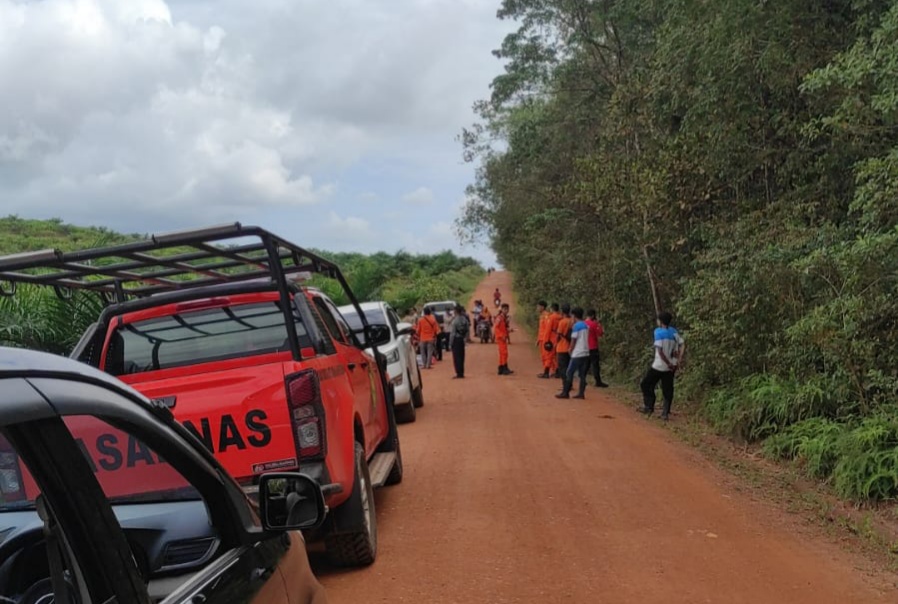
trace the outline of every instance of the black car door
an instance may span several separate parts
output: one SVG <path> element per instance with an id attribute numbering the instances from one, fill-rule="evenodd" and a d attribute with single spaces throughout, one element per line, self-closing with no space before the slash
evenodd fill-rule
<path id="1" fill-rule="evenodd" d="M 242 504 L 250 514 L 249 506 L 240 493 L 228 506 L 221 503 L 232 496 L 219 484 L 190 480 L 191 473 L 179 454 L 183 452 L 183 442 L 179 447 L 174 434 L 164 435 L 138 420 L 132 424 L 126 420 L 88 415 L 70 415 L 65 418 L 66 425 L 89 456 L 107 500 L 113 506 L 133 504 L 165 504 L 203 500 L 210 511 L 209 522 L 217 544 L 208 556 L 197 558 L 196 569 L 196 574 L 164 599 L 163 603 L 247 604 L 251 603 L 286 604 L 288 599 L 278 568 L 281 559 L 286 555 L 290 543 L 284 534 L 248 544 L 245 519 L 235 517 L 228 508 Z M 144 574 L 158 571 L 153 562 L 166 554 L 178 536 L 173 534 L 169 543 L 151 543 L 142 548 L 139 541 L 132 539 L 132 548 L 144 550 L 136 552 L 136 558 L 150 561 Z M 194 539 L 198 546 L 211 540 Z M 244 539 L 234 532 L 242 532 Z"/>
<path id="2" fill-rule="evenodd" d="M 163 604 L 181 604 L 201 602 L 207 604 L 245 603 L 286 604 L 288 601 L 283 580 L 279 575 L 278 565 L 286 553 L 289 546 L 289 538 L 285 535 L 259 542 L 254 545 L 241 547 L 228 552 L 203 571 L 200 575 L 167 598 Z"/>

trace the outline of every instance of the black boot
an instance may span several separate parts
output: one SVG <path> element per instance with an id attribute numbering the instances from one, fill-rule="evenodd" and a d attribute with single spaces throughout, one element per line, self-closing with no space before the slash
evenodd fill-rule
<path id="1" fill-rule="evenodd" d="M 548 369 L 545 369 L 543 373 L 540 374 L 539 373 L 537 377 L 543 379 L 547 379 L 550 377 L 550 373 Z"/>
<path id="2" fill-rule="evenodd" d="M 509 369 L 507 365 L 504 365 L 500 367 L 500 375 L 511 375 L 515 372 Z"/>

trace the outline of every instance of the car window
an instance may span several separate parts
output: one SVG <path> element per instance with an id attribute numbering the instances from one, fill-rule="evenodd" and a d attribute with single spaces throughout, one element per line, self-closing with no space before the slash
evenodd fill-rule
<path id="1" fill-rule="evenodd" d="M 351 310 L 344 310 L 341 314 L 345 319 L 349 327 L 355 335 L 361 346 L 366 346 L 367 344 L 361 320 L 356 312 Z M 379 325 L 384 324 L 384 318 L 383 313 L 379 308 L 364 310 L 366 320 L 369 325 Z"/>
<path id="2" fill-rule="evenodd" d="M 334 339 L 345 345 L 349 345 L 343 332 L 340 328 L 334 316 L 322 298 L 315 296 L 313 300 L 316 308 L 320 314 L 322 319 L 326 325 L 328 331 Z"/>
<path id="3" fill-rule="evenodd" d="M 151 448 L 132 435 L 98 418 L 91 416 L 69 416 L 64 419 L 66 426 L 74 438 L 111 504 L 157 503 L 176 501 L 200 501 L 200 495 L 184 477 Z M 5 443 L 0 440 L 0 474 L 2 478 L 3 510 L 32 508 L 36 497 L 40 492 L 34 480 L 13 451 L 4 449 Z"/>
<path id="4" fill-rule="evenodd" d="M 4 529 L 0 534 L 3 547 L 0 563 L 0 601 L 21 604 L 60 601 L 55 595 L 62 595 L 65 601 L 82 601 L 105 602 L 120 594 L 128 602 L 145 601 L 137 585 L 128 582 L 127 574 L 136 579 L 139 571 L 130 558 L 124 556 L 127 546 L 109 509 L 102 503 L 102 494 L 89 480 L 90 466 L 77 459 L 77 444 L 58 418 L 16 424 L 0 429 L 0 449 L 3 453 L 2 518 Z M 36 487 L 35 475 L 41 476 L 48 493 L 46 500 Z M 23 510 L 20 505 L 28 501 L 32 509 Z M 26 458 L 39 465 L 28 468 Z M 56 587 L 61 587 L 67 594 L 59 594 Z M 16 451 L 13 442 L 22 448 Z"/>
<path id="5" fill-rule="evenodd" d="M 345 343 L 349 343 L 347 338 L 351 336 L 352 331 L 342 315 L 330 300 L 326 300 L 326 305 L 330 313 L 339 327 L 344 336 L 343 340 Z"/>
<path id="6" fill-rule="evenodd" d="M 392 328 L 395 334 L 398 330 L 398 323 L 401 322 L 400 319 L 396 313 L 392 308 L 388 308 L 387 315 Z"/>
<path id="7" fill-rule="evenodd" d="M 331 355 L 336 353 L 336 349 L 334 345 L 330 330 L 316 304 L 311 304 L 308 306 L 309 312 L 312 316 L 318 330 L 321 335 L 323 348 L 320 352 L 327 355 Z"/>
<path id="8" fill-rule="evenodd" d="M 116 329 L 111 336 L 107 352 L 106 371 L 114 375 L 130 374 L 268 353 L 288 351 L 289 347 L 283 315 L 279 302 L 273 301 L 192 311 L 125 324 Z M 301 347 L 311 347 L 311 340 L 298 314 L 294 311 L 294 320 Z"/>
<path id="9" fill-rule="evenodd" d="M 27 591 L 37 595 L 28 602 L 53 602 L 52 593 L 51 567 L 42 535 L 29 547 L 8 549 L 0 560 L 0 602 L 19 602 L 22 594 Z M 7 526 L 19 526 L 20 533 L 29 530 L 33 533 L 43 532 L 43 525 L 35 512 L 26 515 L 14 513 L 31 508 L 38 494 L 33 487 L 26 489 L 27 484 L 35 485 L 28 467 L 4 433 L 0 432 L 0 515 Z M 58 569 L 64 572 L 71 564 L 63 549 L 60 554 L 65 557 L 60 560 L 65 568 Z M 0 534 L 0 542 L 5 538 L 9 529 Z M 61 533 L 65 535 L 65 527 L 60 527 Z M 5 513 L 10 513 L 11 517 L 7 521 Z M 74 589 L 74 585 L 69 579 L 69 585 Z"/>

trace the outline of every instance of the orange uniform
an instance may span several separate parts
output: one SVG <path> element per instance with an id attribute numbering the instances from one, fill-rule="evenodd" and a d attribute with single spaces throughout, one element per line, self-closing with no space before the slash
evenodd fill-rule
<path id="1" fill-rule="evenodd" d="M 551 373 L 555 373 L 558 368 L 556 349 L 558 344 L 558 327 L 562 317 L 561 312 L 554 312 L 550 315 L 548 323 L 549 335 L 549 340 L 553 345 L 553 349 L 549 354 L 549 363 L 547 366 L 544 360 L 544 367 L 548 367 Z"/>
<path id="2" fill-rule="evenodd" d="M 440 330 L 438 322 L 434 319 L 432 315 L 423 315 L 418 321 L 416 327 L 416 331 L 420 342 L 428 342 L 435 341 Z"/>
<path id="3" fill-rule="evenodd" d="M 557 330 L 557 344 L 555 348 L 555 353 L 566 353 L 570 352 L 570 342 L 569 335 L 573 326 L 573 319 L 566 317 L 562 317 L 558 323 Z"/>
<path id="4" fill-rule="evenodd" d="M 509 324 L 507 316 L 501 313 L 496 316 L 495 321 L 494 332 L 499 354 L 499 363 L 500 367 L 505 367 L 508 363 L 508 350 Z"/>
<path id="5" fill-rule="evenodd" d="M 544 370 L 548 371 L 551 366 L 554 352 L 545 350 L 545 343 L 550 341 L 550 320 L 551 314 L 547 311 L 543 311 L 540 316 L 539 321 L 539 327 L 537 344 L 540 351 Z"/>

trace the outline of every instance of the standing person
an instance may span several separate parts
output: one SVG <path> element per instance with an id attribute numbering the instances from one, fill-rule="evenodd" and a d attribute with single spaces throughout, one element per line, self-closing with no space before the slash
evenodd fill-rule
<path id="1" fill-rule="evenodd" d="M 593 309 L 587 310 L 587 318 L 585 322 L 588 328 L 589 355 L 590 359 L 590 366 L 595 382 L 596 387 L 605 388 L 609 385 L 604 383 L 601 378 L 599 343 L 604 334 L 603 326 L 597 317 L 597 311 Z"/>
<path id="2" fill-rule="evenodd" d="M 676 371 L 685 351 L 685 343 L 677 329 L 671 326 L 673 316 L 668 312 L 661 312 L 657 318 L 657 327 L 654 331 L 654 360 L 640 384 L 644 399 L 644 405 L 638 411 L 650 416 L 654 411 L 656 399 L 655 388 L 660 380 L 663 398 L 663 405 L 661 419 L 668 421 L 674 394 L 674 380 Z"/>
<path id="3" fill-rule="evenodd" d="M 559 304 L 553 303 L 551 306 L 551 313 L 549 317 L 548 325 L 549 335 L 548 335 L 552 353 L 550 359 L 550 376 L 559 377 L 558 370 L 557 345 L 558 345 L 558 327 L 562 317 L 560 310 Z"/>
<path id="4" fill-rule="evenodd" d="M 450 324 L 449 333 L 450 343 L 450 347 L 452 351 L 454 366 L 456 374 L 452 379 L 464 378 L 465 352 L 466 341 L 470 332 L 470 321 L 463 306 L 457 305 L 455 311 L 455 316 Z"/>
<path id="5" fill-rule="evenodd" d="M 403 316 L 403 321 L 415 325 L 417 324 L 419 317 L 418 313 L 417 308 L 413 306 L 408 311 L 404 318 Z"/>
<path id="6" fill-rule="evenodd" d="M 476 337 L 477 333 L 476 334 L 477 325 L 483 312 L 485 307 L 481 300 L 476 300 L 474 305 L 472 314 L 473 318 L 472 324 L 473 336 Z"/>
<path id="7" fill-rule="evenodd" d="M 540 301 L 537 306 L 537 310 L 539 314 L 539 323 L 537 345 L 541 356 L 543 372 L 537 376 L 544 379 L 550 377 L 551 366 L 554 355 L 553 345 L 550 341 L 550 315 L 545 301 Z"/>
<path id="8" fill-rule="evenodd" d="M 565 399 L 570 398 L 570 392 L 572 388 L 575 374 L 579 377 L 579 393 L 572 398 L 579 399 L 585 399 L 586 380 L 589 364 L 588 326 L 583 320 L 583 308 L 576 307 L 571 311 L 573 323 L 570 334 L 570 360 L 566 368 L 562 392 L 556 395 L 556 398 Z"/>
<path id="9" fill-rule="evenodd" d="M 490 329 L 490 333 L 491 337 L 493 336 L 492 331 L 493 318 L 488 308 L 489 307 L 484 306 L 481 314 L 477 322 L 482 322 L 486 324 Z M 478 329 L 479 331 L 479 326 L 475 326 L 475 335 L 479 336 Z"/>
<path id="10" fill-rule="evenodd" d="M 422 317 L 418 321 L 415 328 L 417 333 L 421 350 L 424 369 L 431 369 L 436 346 L 436 341 L 440 330 L 440 326 L 432 314 L 431 308 L 425 306 Z"/>
<path id="11" fill-rule="evenodd" d="M 556 331 L 557 335 L 555 348 L 556 352 L 556 366 L 555 377 L 565 379 L 570 361 L 571 339 L 571 333 L 574 322 L 571 317 L 571 310 L 569 304 L 564 304 L 561 308 L 561 317 L 557 325 Z"/>
<path id="12" fill-rule="evenodd" d="M 514 373 L 508 366 L 508 345 L 509 333 L 513 330 L 510 328 L 509 315 L 509 305 L 505 303 L 500 306 L 500 310 L 494 320 L 495 326 L 494 333 L 499 355 L 499 362 L 498 375 L 510 375 Z"/>

